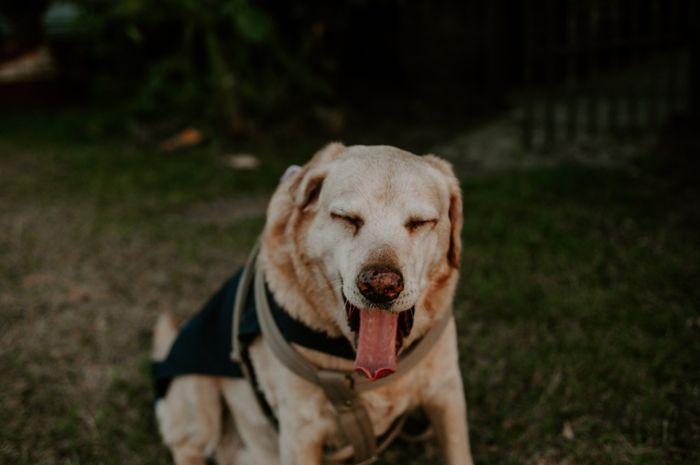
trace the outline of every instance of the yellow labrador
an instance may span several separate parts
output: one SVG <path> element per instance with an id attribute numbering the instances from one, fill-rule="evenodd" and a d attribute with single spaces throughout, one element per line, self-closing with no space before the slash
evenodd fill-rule
<path id="1" fill-rule="evenodd" d="M 325 147 L 306 165 L 281 183 L 271 199 L 261 245 L 260 263 L 275 301 L 294 319 L 315 330 L 346 338 L 356 350 L 354 361 L 298 346 L 298 350 L 318 368 L 360 371 L 370 380 L 392 375 L 400 352 L 421 338 L 441 317 L 450 315 L 458 274 L 462 217 L 460 188 L 449 164 L 433 155 L 417 156 L 390 146 L 346 146 L 336 143 Z M 279 422 L 279 434 L 268 422 L 249 383 L 244 379 L 191 375 L 174 378 L 165 396 L 155 405 L 160 431 L 177 464 L 204 464 L 206 456 L 214 456 L 219 464 L 306 465 L 322 464 L 324 445 L 342 443 L 332 408 L 321 389 L 290 372 L 276 357 L 260 337 L 249 346 L 250 357 L 261 390 Z M 382 435 L 401 414 L 421 405 L 428 414 L 449 465 L 471 465 L 465 400 L 459 367 L 455 325 L 452 319 L 435 346 L 409 373 L 361 395 L 376 436 Z M 161 318 L 155 329 L 154 359 L 166 357 L 175 336 L 175 328 L 169 318 Z M 221 416 L 222 405 L 233 415 Z"/>

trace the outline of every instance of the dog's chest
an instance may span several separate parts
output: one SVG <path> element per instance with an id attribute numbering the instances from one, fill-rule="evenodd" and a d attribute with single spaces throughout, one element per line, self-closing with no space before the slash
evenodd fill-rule
<path id="1" fill-rule="evenodd" d="M 263 344 L 254 344 L 252 354 L 263 390 L 272 408 L 279 414 L 281 410 L 291 411 L 291 421 L 297 425 L 319 423 L 327 425 L 327 432 L 334 436 L 337 424 L 335 411 L 320 387 L 312 385 L 302 380 L 285 368 Z M 367 412 L 376 434 L 383 434 L 399 416 L 408 410 L 419 405 L 422 392 L 426 389 L 423 380 L 427 378 L 422 367 L 416 367 L 414 372 L 408 374 L 387 385 L 357 394 Z M 286 419 L 290 417 L 283 414 Z"/>
<path id="2" fill-rule="evenodd" d="M 405 412 L 418 405 L 418 396 L 416 392 L 408 392 L 397 389 L 390 389 L 385 392 L 370 392 L 366 393 L 361 396 L 362 401 L 367 411 L 376 434 L 381 434 L 385 432 L 397 418 Z"/>

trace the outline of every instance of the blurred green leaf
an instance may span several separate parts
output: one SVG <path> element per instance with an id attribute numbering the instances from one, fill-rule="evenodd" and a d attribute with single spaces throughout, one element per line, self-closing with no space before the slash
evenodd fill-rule
<path id="1" fill-rule="evenodd" d="M 119 17 L 123 18 L 130 17 L 137 17 L 143 14 L 147 10 L 148 6 L 148 2 L 141 0 L 123 0 L 116 3 L 112 10 L 112 15 L 115 17 Z"/>
<path id="2" fill-rule="evenodd" d="M 136 25 L 132 24 L 128 24 L 126 28 L 126 34 L 129 39 L 134 43 L 138 43 L 142 42 L 143 37 L 139 29 Z"/>
<path id="3" fill-rule="evenodd" d="M 244 5 L 235 13 L 234 18 L 236 28 L 245 39 L 254 42 L 261 42 L 268 38 L 272 29 L 271 21 L 267 15 L 259 9 L 251 5 Z"/>

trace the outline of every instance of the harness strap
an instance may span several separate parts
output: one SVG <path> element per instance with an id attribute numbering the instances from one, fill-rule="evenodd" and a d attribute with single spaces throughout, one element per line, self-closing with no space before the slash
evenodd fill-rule
<path id="1" fill-rule="evenodd" d="M 304 357 L 285 339 L 275 321 L 269 306 L 265 287 L 264 272 L 257 262 L 260 245 L 259 240 L 251 252 L 240 280 L 233 311 L 233 335 L 231 359 L 239 363 L 243 361 L 241 344 L 237 337 L 240 319 L 251 282 L 253 281 L 256 312 L 264 340 L 277 357 L 287 368 L 305 380 L 322 388 L 327 398 L 335 408 L 337 425 L 352 447 L 354 465 L 368 465 L 377 460 L 378 453 L 387 447 L 400 432 L 406 419 L 406 414 L 400 417 L 391 425 L 378 448 L 369 416 L 358 394 L 387 384 L 402 376 L 421 361 L 435 345 L 452 318 L 451 313 L 438 320 L 423 338 L 403 355 L 399 361 L 396 372 L 391 375 L 372 382 L 354 372 L 318 369 Z M 328 465 L 342 463 L 341 459 L 333 457 L 343 455 L 344 447 L 333 453 L 325 455 L 324 464 Z M 250 374 L 244 370 L 245 377 L 251 380 Z"/>
<path id="2" fill-rule="evenodd" d="M 326 396 L 333 406 L 336 413 L 336 418 L 339 428 L 344 434 L 348 442 L 352 445 L 354 462 L 357 465 L 372 464 L 377 458 L 377 451 L 375 438 L 371 421 L 365 408 L 355 391 L 351 389 L 346 376 L 341 372 L 326 370 L 318 370 L 319 383 L 323 389 Z"/>
<path id="3" fill-rule="evenodd" d="M 334 408 L 339 428 L 353 448 L 354 464 L 359 465 L 369 464 L 377 460 L 376 445 L 372 425 L 366 410 L 359 399 L 356 392 L 352 390 L 346 375 L 342 372 L 335 372 L 327 370 L 318 370 L 286 341 L 274 320 L 268 304 L 265 289 L 264 274 L 258 262 L 255 272 L 254 289 L 256 304 L 256 309 L 264 340 L 282 363 L 294 373 L 311 383 L 321 387 Z"/>
<path id="4" fill-rule="evenodd" d="M 255 262 L 260 248 L 260 240 L 257 240 L 251 252 L 248 257 L 238 284 L 233 307 L 232 330 L 232 349 L 230 357 L 236 363 L 243 365 L 243 359 L 240 341 L 238 337 L 241 318 L 250 287 L 253 276 L 253 270 L 255 266 Z"/>

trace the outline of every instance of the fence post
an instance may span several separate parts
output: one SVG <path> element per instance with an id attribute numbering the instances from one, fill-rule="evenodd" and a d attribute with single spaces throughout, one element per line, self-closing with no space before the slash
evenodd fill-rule
<path id="1" fill-rule="evenodd" d="M 531 149 L 533 145 L 534 113 L 533 80 L 534 54 L 534 49 L 533 45 L 534 37 L 532 2 L 525 0 L 523 3 L 523 69 L 523 82 L 524 94 L 522 121 L 522 127 L 523 145 L 525 149 Z"/>
<path id="2" fill-rule="evenodd" d="M 567 75 L 566 79 L 567 93 L 567 109 L 566 116 L 567 120 L 566 124 L 568 140 L 573 140 L 577 137 L 578 127 L 578 80 L 579 44 L 579 33 L 578 29 L 579 21 L 579 15 L 582 14 L 579 1 L 569 0 L 566 12 L 567 18 L 566 22 L 567 46 Z"/>
<path id="3" fill-rule="evenodd" d="M 691 46 L 688 79 L 689 105 L 689 113 L 696 117 L 700 116 L 700 22 L 700 8 L 697 1 L 690 1 L 688 40 Z"/>
<path id="4" fill-rule="evenodd" d="M 557 85 L 555 75 L 556 65 L 558 56 L 554 9 L 557 2 L 556 0 L 550 0 L 544 5 L 545 11 L 544 18 L 542 26 L 545 30 L 544 38 L 545 42 L 544 50 L 546 51 L 545 60 L 545 77 L 544 81 L 548 88 L 544 100 L 544 113 L 545 135 L 546 144 L 551 146 L 555 140 L 556 136 L 556 122 L 555 118 L 556 106 L 556 94 L 555 89 Z"/>
<path id="5" fill-rule="evenodd" d="M 642 96 L 642 87 L 638 74 L 643 64 L 643 54 L 644 38 L 642 33 L 641 16 L 641 3 L 635 7 L 629 9 L 625 15 L 628 21 L 627 42 L 629 44 L 627 65 L 631 73 L 630 77 L 624 76 L 631 81 L 626 84 L 624 92 L 627 102 L 627 111 L 626 132 L 633 132 L 641 127 L 640 120 L 640 104 L 639 100 Z"/>
<path id="6" fill-rule="evenodd" d="M 660 0 L 652 0 L 650 12 L 652 41 L 650 53 L 651 59 L 652 72 L 649 88 L 649 98 L 648 121 L 650 127 L 655 128 L 659 126 L 661 118 L 660 115 L 660 90 L 663 78 L 662 61 L 658 60 L 662 57 L 663 46 L 661 25 L 661 9 Z"/>
<path id="7" fill-rule="evenodd" d="M 597 134 L 599 125 L 598 104 L 598 100 L 599 96 L 596 88 L 598 76 L 599 60 L 600 53 L 598 40 L 600 40 L 599 30 L 601 18 L 600 4 L 598 0 L 590 0 L 590 7 L 584 14 L 586 29 L 587 41 L 588 69 L 587 78 L 588 82 L 587 89 L 588 89 L 586 106 L 587 118 L 587 130 L 590 135 L 594 136 Z"/>
<path id="8" fill-rule="evenodd" d="M 619 30 L 619 17 L 618 0 L 609 0 L 609 9 L 610 45 L 609 68 L 608 73 L 611 77 L 608 83 L 607 101 L 608 109 L 608 128 L 611 133 L 617 132 L 619 125 L 619 100 L 615 88 L 615 84 L 613 76 L 618 69 L 620 41 L 621 42 Z"/>

